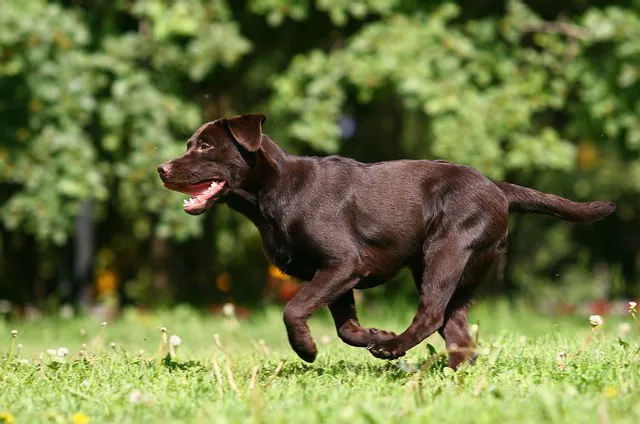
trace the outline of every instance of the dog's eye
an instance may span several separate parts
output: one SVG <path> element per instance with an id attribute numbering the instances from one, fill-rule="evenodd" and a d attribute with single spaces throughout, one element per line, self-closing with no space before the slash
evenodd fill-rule
<path id="1" fill-rule="evenodd" d="M 208 144 L 204 143 L 203 143 L 199 145 L 198 150 L 202 152 L 205 151 L 209 150 L 213 147 Z"/>

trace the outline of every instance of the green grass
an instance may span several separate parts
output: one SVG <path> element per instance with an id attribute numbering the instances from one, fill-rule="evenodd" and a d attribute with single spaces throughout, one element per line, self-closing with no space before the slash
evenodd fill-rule
<path id="1" fill-rule="evenodd" d="M 300 362 L 288 346 L 279 308 L 271 307 L 243 321 L 220 317 L 204 316 L 185 308 L 142 314 L 130 311 L 103 329 L 95 318 L 43 319 L 34 322 L 0 323 L 0 414 L 8 412 L 16 423 L 59 422 L 83 422 L 75 413 L 85 414 L 91 422 L 136 423 L 148 422 L 285 423 L 343 422 L 356 423 L 416 423 L 519 422 L 639 423 L 640 416 L 640 333 L 631 318 L 623 320 L 634 325 L 626 337 L 627 346 L 618 341 L 618 320 L 607 318 L 581 353 L 581 347 L 592 332 L 587 317 L 545 318 L 521 307 L 513 310 L 503 303 L 483 303 L 472 309 L 472 321 L 480 320 L 480 345 L 483 352 L 476 364 L 456 372 L 444 367 L 442 358 L 431 355 L 426 342 L 413 349 L 401 361 L 387 362 L 373 358 L 366 350 L 347 347 L 336 336 L 326 312 L 311 319 L 312 331 L 319 348 L 318 360 L 311 365 Z M 400 332 L 411 320 L 413 308 L 405 306 L 378 308 L 370 306 L 361 311 L 362 323 Z M 160 360 L 161 325 L 183 339 L 175 360 Z M 18 358 L 16 348 L 10 361 L 5 360 L 14 327 L 19 332 L 15 342 L 23 345 Z M 47 355 L 46 349 L 67 347 L 70 355 L 62 361 Z M 436 335 L 427 341 L 439 352 L 444 345 Z M 213 359 L 219 364 L 223 393 L 221 397 Z M 565 367 L 558 367 L 557 355 L 566 351 Z M 230 385 L 227 366 L 231 371 L 238 392 Z M 218 334 L 224 351 L 217 347 L 212 335 Z M 87 354 L 77 357 L 83 343 L 87 343 Z M 256 370 L 255 386 L 251 389 L 252 373 Z"/>

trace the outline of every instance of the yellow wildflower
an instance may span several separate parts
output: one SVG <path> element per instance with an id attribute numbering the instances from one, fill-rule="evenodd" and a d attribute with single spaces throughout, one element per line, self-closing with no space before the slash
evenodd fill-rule
<path id="1" fill-rule="evenodd" d="M 75 424 L 88 424 L 89 422 L 89 417 L 86 415 L 82 413 L 78 412 L 79 413 L 75 413 L 72 417 L 72 423 Z"/>
<path id="2" fill-rule="evenodd" d="M 8 412 L 0 412 L 0 423 L 9 424 L 15 423 L 14 422 L 14 420 L 12 414 Z"/>

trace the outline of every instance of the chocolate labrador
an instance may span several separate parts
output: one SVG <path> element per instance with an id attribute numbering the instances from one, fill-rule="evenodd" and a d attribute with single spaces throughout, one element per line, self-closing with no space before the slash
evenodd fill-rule
<path id="1" fill-rule="evenodd" d="M 215 120 L 200 127 L 188 142 L 185 155 L 160 165 L 158 171 L 165 187 L 191 196 L 184 203 L 184 210 L 191 215 L 201 214 L 216 203 L 223 203 L 248 217 L 259 229 L 267 257 L 284 272 L 303 281 L 309 281 L 285 307 L 284 320 L 291 346 L 304 361 L 313 362 L 318 352 L 306 320 L 322 307 L 329 306 L 340 339 L 351 346 L 366 347 L 376 358 L 397 359 L 437 330 L 444 339 L 449 353 L 449 365 L 456 369 L 464 360 L 473 358 L 474 345 L 468 330 L 467 307 L 477 285 L 506 251 L 509 212 L 522 212 L 548 214 L 568 221 L 585 222 L 601 219 L 615 211 L 615 203 L 599 201 L 580 203 L 505 182 L 493 182 L 474 169 L 440 160 L 403 160 L 374 163 L 362 163 L 341 156 L 309 157 L 288 154 L 261 131 L 266 118 L 259 113 Z M 411 269 L 419 294 L 418 310 L 410 326 L 400 334 L 361 326 L 356 315 L 353 290 L 370 288 L 385 283 L 404 267 Z"/>

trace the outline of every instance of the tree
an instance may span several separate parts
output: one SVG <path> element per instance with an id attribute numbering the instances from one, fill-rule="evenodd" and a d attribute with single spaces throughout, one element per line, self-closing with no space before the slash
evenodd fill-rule
<path id="1" fill-rule="evenodd" d="M 628 235 L 638 221 L 640 122 L 638 93 L 640 20 L 630 4 L 591 3 L 588 7 L 568 1 L 533 9 L 522 2 L 401 2 L 397 0 L 321 1 L 295 0 L 254 0 L 247 2 L 204 0 L 59 1 L 8 2 L 0 15 L 0 131 L 0 216 L 4 249 L 18 261 L 33 266 L 35 275 L 20 276 L 7 260 L 0 278 L 7 288 L 15 278 L 52 283 L 61 264 L 59 252 L 67 247 L 79 211 L 89 198 L 92 202 L 100 246 L 114 253 L 124 280 L 144 294 L 160 274 L 172 281 L 186 275 L 190 283 L 176 292 L 181 299 L 215 295 L 208 283 L 212 275 L 228 268 L 259 289 L 265 260 L 258 257 L 259 237 L 250 224 L 222 207 L 201 219 L 185 216 L 176 194 L 163 190 L 155 173 L 156 164 L 180 154 L 189 135 L 203 122 L 220 116 L 259 110 L 268 114 L 267 132 L 293 153 L 344 153 L 366 161 L 403 157 L 441 158 L 474 166 L 493 178 L 510 180 L 579 199 L 608 198 L 620 199 L 619 217 L 599 225 L 597 230 L 516 219 L 512 239 L 512 257 L 519 265 L 508 268 L 508 280 L 520 286 L 529 283 L 527 275 L 546 281 L 550 273 L 573 274 L 599 261 L 618 265 L 626 281 L 635 281 L 639 244 Z M 24 258 L 37 245 L 39 254 Z M 179 244 L 198 236 L 198 243 Z M 246 291 L 232 288 L 235 297 Z M 520 254 L 534 260 L 519 261 Z"/>

